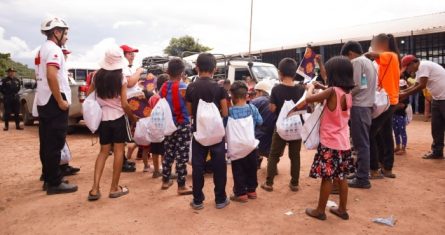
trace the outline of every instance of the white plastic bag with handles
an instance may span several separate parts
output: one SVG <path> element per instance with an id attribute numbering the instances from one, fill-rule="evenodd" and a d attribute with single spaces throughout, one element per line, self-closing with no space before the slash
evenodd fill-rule
<path id="1" fill-rule="evenodd" d="M 62 150 L 61 151 L 61 156 L 60 165 L 64 165 L 69 163 L 71 161 L 72 157 L 69 147 L 67 144 L 66 142 Z"/>
<path id="2" fill-rule="evenodd" d="M 288 116 L 289 113 L 295 106 L 297 104 L 290 100 L 284 102 L 278 117 L 276 125 L 276 129 L 278 134 L 283 140 L 290 141 L 297 140 L 301 139 L 301 132 L 303 124 L 302 116 L 307 110 L 294 112 L 291 116 Z"/>
<path id="3" fill-rule="evenodd" d="M 92 133 L 95 133 L 98 129 L 102 120 L 102 110 L 97 100 L 96 93 L 94 90 L 85 100 L 82 105 L 83 113 L 83 118 L 85 122 L 87 127 L 89 128 Z"/>
<path id="4" fill-rule="evenodd" d="M 225 131 L 222 118 L 218 109 L 214 103 L 208 103 L 200 99 L 198 105 L 196 117 L 195 122 L 196 120 L 196 132 L 193 133 L 195 140 L 204 146 L 209 146 L 214 145 L 221 142 L 225 135 Z"/>
<path id="5" fill-rule="evenodd" d="M 134 138 L 135 143 L 142 146 L 146 146 L 150 144 L 148 137 L 148 124 L 150 120 L 150 117 L 146 117 L 139 120 L 136 124 L 134 135 L 133 140 Z"/>
<path id="6" fill-rule="evenodd" d="M 388 110 L 389 106 L 390 106 L 389 97 L 386 91 L 382 88 L 382 89 L 376 91 L 374 104 L 373 105 L 372 118 L 374 119 L 381 115 L 383 113 Z"/>
<path id="7" fill-rule="evenodd" d="M 320 104 L 316 105 L 318 106 L 315 106 L 314 110 L 306 120 L 303 126 L 301 134 L 303 143 L 305 145 L 306 149 L 310 150 L 317 149 L 320 142 L 320 138 L 319 133 L 321 117 L 324 109 L 324 105 Z"/>
<path id="8" fill-rule="evenodd" d="M 249 117 L 238 119 L 234 119 L 229 116 L 226 129 L 227 153 L 230 160 L 234 161 L 245 157 L 249 154 L 258 146 L 259 142 L 255 137 L 254 128 L 254 124 L 252 115 L 248 116 Z"/>
<path id="9" fill-rule="evenodd" d="M 172 116 L 172 112 L 168 103 L 164 97 L 157 102 L 151 113 L 150 119 L 147 124 L 148 130 L 148 138 L 151 143 L 159 143 L 163 141 L 165 137 L 170 135 L 174 133 L 177 129 Z"/>

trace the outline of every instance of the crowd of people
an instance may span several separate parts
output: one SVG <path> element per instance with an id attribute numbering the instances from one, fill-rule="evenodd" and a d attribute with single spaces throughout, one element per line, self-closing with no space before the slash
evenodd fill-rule
<path id="1" fill-rule="evenodd" d="M 101 68 L 93 76 L 88 95 L 94 96 L 100 106 L 102 115 L 99 128 L 100 150 L 95 163 L 93 183 L 87 199 L 93 201 L 101 199 L 100 182 L 110 152 L 114 155 L 112 181 L 108 196 L 113 199 L 129 194 L 129 188 L 118 185 L 122 170 L 135 171 L 134 163 L 128 159 L 137 148 L 144 162 L 144 172 L 153 172 L 153 178 L 162 177 L 161 190 L 168 190 L 176 178 L 178 195 L 194 195 L 190 205 L 195 210 L 204 209 L 204 174 L 209 171 L 213 172 L 214 191 L 216 208 L 221 209 L 229 205 L 230 201 L 245 203 L 258 197 L 257 191 L 258 185 L 266 192 L 272 192 L 278 165 L 287 145 L 290 169 L 289 191 L 298 192 L 300 183 L 300 152 L 303 142 L 301 138 L 289 138 L 278 131 L 276 127 L 277 118 L 282 114 L 285 104 L 290 101 L 296 103 L 302 99 L 308 105 L 315 103 L 324 104 L 319 126 L 319 142 L 310 171 L 310 177 L 321 178 L 321 184 L 318 205 L 313 209 L 306 209 L 306 215 L 322 220 L 326 219 L 326 205 L 330 194 L 336 192 L 341 196 L 339 206 L 328 210 L 333 214 L 345 220 L 350 219 L 347 210 L 348 188 L 371 189 L 371 181 L 384 178 L 396 178 L 394 171 L 394 155 L 406 153 L 407 140 L 406 127 L 407 123 L 406 112 L 409 96 L 427 87 L 432 95 L 432 151 L 425 155 L 424 159 L 443 159 L 445 123 L 445 70 L 438 64 L 428 61 L 421 61 L 412 55 L 400 56 L 394 36 L 390 34 L 379 34 L 372 39 L 371 51 L 364 52 L 359 42 L 351 41 L 345 43 L 339 55 L 329 59 L 324 66 L 319 56 L 317 61 L 322 69 L 322 80 L 306 83 L 296 81 L 298 65 L 293 58 L 284 58 L 278 65 L 279 83 L 275 85 L 267 81 L 256 81 L 251 76 L 244 81 L 229 81 L 217 82 L 213 78 L 216 67 L 216 59 L 211 53 L 200 53 L 196 61 L 197 78 L 191 83 L 186 79 L 184 62 L 180 58 L 171 59 L 168 63 L 166 74 L 157 76 L 156 89 L 143 92 L 149 110 L 154 110 L 159 103 L 167 101 L 176 130 L 158 142 L 143 146 L 132 144 L 132 137 L 135 127 L 140 120 L 151 116 L 150 111 L 141 116 L 136 115 L 128 101 L 129 90 L 144 89 L 138 85 L 143 69 L 134 67 L 133 60 L 138 50 L 126 45 L 112 47 L 108 49 L 99 64 Z M 60 169 L 61 152 L 66 141 L 67 118 L 71 95 L 62 48 L 68 39 L 69 26 L 61 18 L 52 18 L 42 23 L 41 31 L 48 38 L 39 50 L 36 60 L 37 91 L 35 99 L 39 122 L 40 155 L 42 162 L 42 177 L 46 185 L 47 194 L 69 193 L 77 191 L 77 186 L 66 181 Z M 388 108 L 376 116 L 373 110 L 377 91 L 385 91 L 389 101 Z M 257 173 L 263 158 L 267 158 L 267 176 L 263 183 L 258 183 Z M 226 190 L 228 160 L 231 165 L 234 183 L 233 192 L 228 196 Z M 220 125 L 225 127 L 225 133 L 204 133 L 202 126 L 211 123 L 216 128 Z M 190 160 L 192 171 L 191 187 L 186 182 L 187 164 Z M 404 77 L 416 77 L 415 84 L 410 87 Z M 148 163 L 149 155 L 153 157 L 153 170 Z M 174 162 L 176 175 L 171 172 Z M 201 139 L 203 133 L 207 139 Z"/>

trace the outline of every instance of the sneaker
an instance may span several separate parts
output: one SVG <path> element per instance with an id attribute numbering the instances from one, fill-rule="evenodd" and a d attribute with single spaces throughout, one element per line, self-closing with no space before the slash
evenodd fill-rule
<path id="1" fill-rule="evenodd" d="M 255 192 L 249 192 L 247 193 L 248 199 L 257 199 L 257 193 Z"/>
<path id="2" fill-rule="evenodd" d="M 198 204 L 194 204 L 196 203 L 193 201 L 191 203 L 190 201 L 190 206 L 195 210 L 200 210 L 204 208 L 204 204 L 202 202 Z"/>
<path id="3" fill-rule="evenodd" d="M 78 190 L 78 186 L 77 185 L 64 183 L 62 182 L 60 185 L 56 186 L 49 186 L 47 189 L 47 195 L 61 194 L 68 193 L 72 193 L 77 191 Z"/>
<path id="4" fill-rule="evenodd" d="M 436 160 L 440 160 L 444 159 L 443 153 L 442 155 L 437 155 L 432 152 L 429 152 L 422 157 L 424 159 Z"/>
<path id="5" fill-rule="evenodd" d="M 136 168 L 135 167 L 128 164 L 124 163 L 122 167 L 122 172 L 135 172 L 136 170 Z"/>
<path id="6" fill-rule="evenodd" d="M 230 196 L 230 200 L 238 202 L 244 203 L 248 202 L 248 198 L 247 194 L 245 195 L 239 195 L 241 196 L 232 195 Z"/>
<path id="7" fill-rule="evenodd" d="M 292 185 L 292 183 L 289 183 L 289 187 L 291 191 L 295 192 L 299 191 L 299 189 L 298 185 Z"/>
<path id="8" fill-rule="evenodd" d="M 42 186 L 42 191 L 47 191 L 48 187 L 48 183 L 44 182 Z M 69 181 L 64 179 L 62 179 L 62 183 L 70 184 L 69 183 Z"/>
<path id="9" fill-rule="evenodd" d="M 349 180 L 348 181 L 348 186 L 351 188 L 368 189 L 372 188 L 371 187 L 371 185 L 369 181 L 365 182 L 361 181 L 356 178 L 355 179 Z"/>
<path id="10" fill-rule="evenodd" d="M 226 197 L 225 201 L 221 203 L 216 203 L 216 208 L 218 209 L 222 209 L 229 205 L 230 203 L 230 202 L 229 198 Z"/>

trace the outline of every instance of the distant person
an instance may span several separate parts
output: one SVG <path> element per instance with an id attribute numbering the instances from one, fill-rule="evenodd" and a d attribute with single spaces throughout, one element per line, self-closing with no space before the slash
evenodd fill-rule
<path id="1" fill-rule="evenodd" d="M 399 52 L 395 38 L 392 34 L 379 34 L 372 39 L 371 45 L 372 51 L 365 54 L 365 56 L 375 60 L 379 67 L 378 72 L 378 78 L 377 82 L 378 88 L 383 88 L 386 92 L 388 94 L 390 106 L 386 111 L 376 118 L 372 120 L 370 135 L 370 155 L 371 162 L 370 166 L 371 172 L 371 179 L 380 179 L 384 177 L 390 178 L 394 178 L 397 176 L 393 173 L 394 159 L 394 142 L 392 130 L 392 121 L 395 107 L 399 102 L 399 89 L 400 69 Z"/>
<path id="2" fill-rule="evenodd" d="M 443 151 L 444 147 L 445 117 L 445 69 L 438 64 L 430 61 L 421 61 L 412 55 L 403 56 L 402 63 L 402 68 L 411 73 L 416 73 L 416 84 L 413 86 L 405 90 L 401 94 L 401 98 L 405 100 L 408 96 L 427 88 L 431 94 L 432 98 L 431 111 L 432 116 L 431 121 L 431 128 L 433 140 L 432 151 L 423 156 L 424 159 L 444 159 Z"/>
<path id="3" fill-rule="evenodd" d="M 233 157 L 237 159 L 231 161 L 232 171 L 234 181 L 233 194 L 230 198 L 233 201 L 242 202 L 246 202 L 250 199 L 256 199 L 257 197 L 256 188 L 258 187 L 257 174 L 257 152 L 255 148 L 254 150 L 244 156 L 228 156 Z M 246 84 L 240 81 L 235 81 L 232 85 L 230 91 L 233 102 L 233 106 L 229 108 L 229 117 L 235 120 L 251 117 L 253 122 L 253 126 L 247 127 L 252 129 L 252 133 L 256 126 L 262 126 L 263 120 L 257 108 L 251 104 L 247 104 L 247 100 L 248 88 Z M 232 142 L 228 139 L 228 143 L 229 147 Z"/>
<path id="4" fill-rule="evenodd" d="M 407 120 L 406 108 L 408 107 L 409 103 L 409 99 L 404 99 L 406 100 L 400 100 L 398 105 L 396 106 L 396 110 L 393 117 L 393 127 L 394 135 L 396 143 L 395 154 L 398 155 L 405 155 L 406 153 L 407 139 L 407 134 L 406 130 Z M 408 88 L 407 82 L 403 79 L 400 79 L 400 88 L 401 92 L 406 89 Z"/>
<path id="5" fill-rule="evenodd" d="M 95 163 L 94 178 L 93 186 L 88 195 L 88 200 L 93 201 L 97 200 L 101 197 L 100 186 L 100 182 L 105 164 L 112 146 L 113 146 L 114 158 L 112 180 L 109 195 L 110 198 L 117 198 L 125 195 L 129 193 L 128 187 L 119 186 L 119 182 L 124 156 L 125 143 L 131 141 L 130 124 L 128 117 L 134 122 L 138 119 L 132 112 L 127 101 L 127 78 L 122 76 L 122 70 L 125 66 L 125 60 L 123 54 L 117 46 L 109 48 L 106 52 L 104 58 L 99 64 L 101 68 L 96 74 L 90 87 L 90 91 L 96 91 L 97 101 L 101 107 L 102 111 L 102 120 L 99 127 L 100 151 Z"/>
<path id="6" fill-rule="evenodd" d="M 66 137 L 68 125 L 68 120 L 69 106 L 71 103 L 71 89 L 69 83 L 65 59 L 61 47 L 63 47 L 68 39 L 68 33 L 69 27 L 63 19 L 55 17 L 45 20 L 41 25 L 41 31 L 48 39 L 40 48 L 35 59 L 37 87 L 35 95 L 35 105 L 33 105 L 33 114 L 38 114 L 39 122 L 40 157 L 42 164 L 42 168 L 44 183 L 48 195 L 74 192 L 78 190 L 77 186 L 73 184 L 69 184 L 63 180 L 63 176 L 60 168 L 61 152 L 66 142 Z"/>
<path id="7" fill-rule="evenodd" d="M 177 181 L 178 187 L 177 189 L 178 195 L 184 195 L 191 194 L 192 190 L 186 185 L 187 167 L 187 163 L 189 160 L 189 155 L 191 136 L 190 115 L 186 107 L 185 95 L 187 86 L 181 79 L 184 75 L 185 67 L 184 62 L 180 59 L 171 59 L 168 63 L 167 73 L 169 74 L 170 79 L 160 86 L 159 93 L 161 97 L 166 99 L 172 111 L 173 120 L 178 129 L 171 135 L 165 137 L 164 146 L 165 154 L 162 162 L 163 170 L 163 184 L 162 189 L 168 189 L 172 184 L 171 177 L 171 173 L 173 162 L 176 162 Z"/>
<path id="8" fill-rule="evenodd" d="M 263 119 L 263 124 L 255 126 L 255 136 L 260 142 L 258 146 L 258 164 L 257 168 L 260 169 L 264 157 L 266 158 L 269 156 L 272 142 L 272 138 L 274 131 L 276 123 L 277 115 L 273 112 L 270 111 L 270 94 L 272 89 L 272 85 L 270 81 L 260 81 L 255 87 L 256 96 L 251 102 L 259 111 Z"/>
<path id="9" fill-rule="evenodd" d="M 252 76 L 246 76 L 245 79 L 245 81 L 247 85 L 249 90 L 248 94 L 249 100 L 253 99 L 255 94 L 255 88 L 254 90 L 256 83 L 257 85 L 257 81 L 256 79 L 251 77 Z"/>
<path id="10" fill-rule="evenodd" d="M 226 207 L 230 203 L 225 190 L 227 179 L 227 167 L 225 155 L 225 142 L 223 139 L 221 142 L 211 146 L 204 146 L 192 137 L 192 168 L 193 190 L 193 200 L 190 204 L 193 209 L 198 210 L 204 208 L 203 202 L 205 198 L 202 190 L 204 186 L 204 178 L 205 166 L 208 153 L 210 152 L 211 156 L 211 161 L 213 173 L 213 177 L 216 208 L 221 209 Z M 196 68 L 198 72 L 198 78 L 186 88 L 186 102 L 188 111 L 191 115 L 192 121 L 192 133 L 196 131 L 197 115 L 198 104 L 200 99 L 206 102 L 213 102 L 221 111 L 221 118 L 227 117 L 228 113 L 226 95 L 224 89 L 213 80 L 213 76 L 216 70 L 216 58 L 211 53 L 203 53 L 198 56 L 197 61 Z"/>
<path id="11" fill-rule="evenodd" d="M 3 95 L 4 113 L 4 131 L 9 131 L 9 122 L 11 114 L 14 114 L 14 117 L 17 130 L 24 130 L 20 125 L 20 116 L 19 118 L 20 110 L 20 98 L 18 93 L 21 88 L 21 84 L 20 80 L 16 76 L 16 70 L 12 68 L 8 68 L 6 72 L 7 72 L 7 76 L 1 80 L 0 91 Z"/>
<path id="12" fill-rule="evenodd" d="M 137 92 L 142 93 L 142 88 L 138 86 L 139 80 L 143 71 L 143 68 L 138 68 L 134 65 L 135 53 L 139 53 L 139 50 L 131 47 L 127 45 L 121 45 L 120 47 L 124 54 L 124 56 L 128 62 L 126 66 L 123 69 L 123 74 L 126 78 L 128 83 L 127 84 L 127 97 L 132 94 Z M 135 162 L 128 161 L 127 157 L 124 157 L 124 162 L 122 170 L 124 172 L 132 172 L 136 171 Z"/>
<path id="13" fill-rule="evenodd" d="M 268 158 L 266 183 L 265 181 L 261 186 L 261 188 L 269 192 L 273 191 L 274 178 L 277 174 L 277 165 L 280 160 L 280 158 L 284 153 L 286 145 L 288 145 L 288 156 L 290 159 L 290 169 L 291 179 L 289 183 L 289 187 L 291 191 L 295 192 L 299 190 L 300 158 L 300 153 L 302 140 L 287 141 L 281 138 L 275 129 L 272 138 L 272 143 L 269 157 Z M 280 79 L 280 84 L 276 85 L 271 91 L 270 104 L 270 111 L 274 113 L 278 117 L 285 102 L 290 100 L 296 103 L 303 95 L 305 91 L 304 87 L 301 85 L 296 85 L 294 82 L 298 65 L 294 59 L 289 58 L 285 58 L 280 61 L 278 67 Z"/>
<path id="14" fill-rule="evenodd" d="M 326 64 L 327 78 L 328 88 L 314 95 L 314 89 L 324 89 L 324 85 L 308 83 L 307 90 L 306 103 L 324 103 L 325 107 L 320 122 L 320 142 L 310 172 L 310 177 L 317 178 L 322 178 L 320 191 L 318 205 L 315 209 L 306 209 L 306 214 L 320 220 L 326 220 L 325 210 L 332 189 L 333 181 L 338 183 L 339 187 L 340 200 L 339 207 L 330 208 L 331 213 L 345 220 L 350 219 L 347 210 L 348 186 L 347 175 L 354 172 L 353 162 L 349 137 L 349 128 L 348 124 L 350 116 L 350 110 L 353 104 L 352 96 L 351 92 L 355 85 L 353 77 L 353 66 L 347 57 L 337 56 L 330 59 Z"/>
<path id="15" fill-rule="evenodd" d="M 159 143 L 151 143 L 149 147 L 149 152 L 152 156 L 154 168 L 150 170 L 150 168 L 147 161 L 146 160 L 148 156 L 149 155 L 143 153 L 142 160 L 143 158 L 144 164 L 144 172 L 148 172 L 153 171 L 153 178 L 157 178 L 162 176 L 162 173 L 160 169 L 160 165 L 162 164 L 164 155 L 165 155 L 164 141 L 163 141 Z M 157 86 L 156 90 L 156 94 L 152 96 L 149 100 L 149 105 L 151 109 L 154 109 L 157 103 L 161 98 L 159 89 L 163 86 L 163 84 L 169 80 L 169 75 L 167 74 L 162 74 L 158 76 L 156 87 Z"/>
<path id="16" fill-rule="evenodd" d="M 353 66 L 354 70 L 353 77 L 355 85 L 354 89 L 352 91 L 353 102 L 350 115 L 351 121 L 350 125 L 351 136 L 355 151 L 357 152 L 357 172 L 354 179 L 349 182 L 349 187 L 354 188 L 362 188 L 366 189 L 371 188 L 371 184 L 369 180 L 370 160 L 370 139 L 369 135 L 372 121 L 372 109 L 375 98 L 377 72 L 371 61 L 362 55 L 363 51 L 360 43 L 353 41 L 348 41 L 342 48 L 340 54 L 349 58 Z"/>

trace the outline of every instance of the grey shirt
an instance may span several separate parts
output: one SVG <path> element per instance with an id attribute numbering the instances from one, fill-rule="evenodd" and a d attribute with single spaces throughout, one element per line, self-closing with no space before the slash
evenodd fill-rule
<path id="1" fill-rule="evenodd" d="M 353 106 L 364 107 L 372 107 L 374 103 L 375 97 L 376 88 L 377 72 L 371 61 L 364 56 L 360 56 L 352 60 L 351 61 L 353 65 L 354 74 L 353 76 L 356 87 L 352 90 L 353 100 Z"/>

